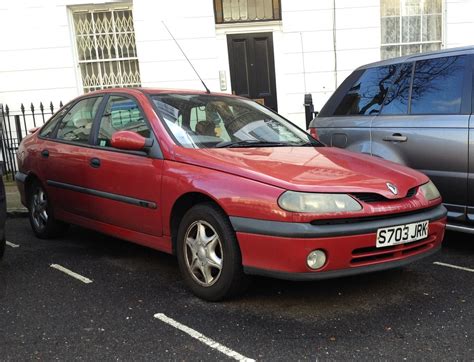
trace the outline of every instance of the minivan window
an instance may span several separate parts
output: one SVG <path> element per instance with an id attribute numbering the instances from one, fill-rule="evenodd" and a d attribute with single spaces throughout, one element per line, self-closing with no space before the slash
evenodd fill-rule
<path id="1" fill-rule="evenodd" d="M 345 95 L 335 110 L 334 115 L 370 115 L 378 113 L 396 74 L 397 67 L 392 65 L 367 69 L 352 86 Z"/>
<path id="2" fill-rule="evenodd" d="M 93 121 L 99 106 L 102 100 L 102 97 L 95 97 L 91 98 L 86 98 L 81 100 L 72 107 L 70 111 L 66 114 L 59 125 L 57 133 L 57 139 L 74 142 L 83 143 L 88 143 Z"/>
<path id="3" fill-rule="evenodd" d="M 380 114 L 387 115 L 408 114 L 409 95 L 411 80 L 412 73 L 413 63 L 406 63 L 398 66 L 398 71 L 384 101 Z"/>
<path id="4" fill-rule="evenodd" d="M 453 56 L 433 59 L 423 60 L 416 62 L 411 95 L 411 114 L 455 114 L 460 112 L 463 90 L 464 73 L 466 61 L 466 56 Z"/>

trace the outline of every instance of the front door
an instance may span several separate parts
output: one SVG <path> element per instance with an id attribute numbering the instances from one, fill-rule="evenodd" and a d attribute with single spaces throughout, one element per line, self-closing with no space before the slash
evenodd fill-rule
<path id="1" fill-rule="evenodd" d="M 137 133 L 147 138 L 153 137 L 150 127 L 136 100 L 123 95 L 111 95 L 99 120 L 97 137 L 94 138 L 95 147 L 87 165 L 87 186 L 93 196 L 92 219 L 114 226 L 154 236 L 162 236 L 162 231 L 160 198 L 161 192 L 161 176 L 163 161 L 143 152 L 117 150 L 111 146 L 111 139 L 113 134 L 118 131 L 125 130 Z"/>
<path id="2" fill-rule="evenodd" d="M 231 81 L 233 94 L 250 98 L 276 111 L 277 111 L 277 105 L 275 73 L 272 33 L 255 33 L 253 34 L 236 34 L 227 36 Z"/>

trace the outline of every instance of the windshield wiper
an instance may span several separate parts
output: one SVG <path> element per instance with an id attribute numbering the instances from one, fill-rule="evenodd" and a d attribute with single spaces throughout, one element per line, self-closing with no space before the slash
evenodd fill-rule
<path id="1" fill-rule="evenodd" d="M 255 140 L 241 140 L 239 141 L 233 141 L 221 142 L 214 147 L 218 148 L 249 147 L 276 147 L 293 146 L 292 144 L 286 143 L 269 141 Z"/>

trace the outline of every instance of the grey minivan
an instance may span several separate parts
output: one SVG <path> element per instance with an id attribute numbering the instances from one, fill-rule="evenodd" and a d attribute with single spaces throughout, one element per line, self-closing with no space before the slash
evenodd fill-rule
<path id="1" fill-rule="evenodd" d="M 427 174 L 440 190 L 448 212 L 448 229 L 474 233 L 474 120 L 472 116 L 473 99 L 474 47 L 466 47 L 401 57 L 365 65 L 357 69 L 342 83 L 310 124 L 310 132 L 325 144 L 379 157 L 409 166 Z"/>

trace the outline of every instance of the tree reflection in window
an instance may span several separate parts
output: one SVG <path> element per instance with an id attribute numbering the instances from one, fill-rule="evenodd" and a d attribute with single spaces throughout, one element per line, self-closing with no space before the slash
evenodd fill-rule
<path id="1" fill-rule="evenodd" d="M 461 109 L 465 65 L 466 61 L 466 56 L 455 56 L 424 60 L 416 62 L 411 95 L 411 114 L 452 114 L 459 113 Z"/>
<path id="2" fill-rule="evenodd" d="M 335 111 L 334 115 L 372 115 L 378 113 L 397 72 L 397 67 L 394 65 L 380 67 L 367 69 L 353 85 L 345 95 Z"/>

